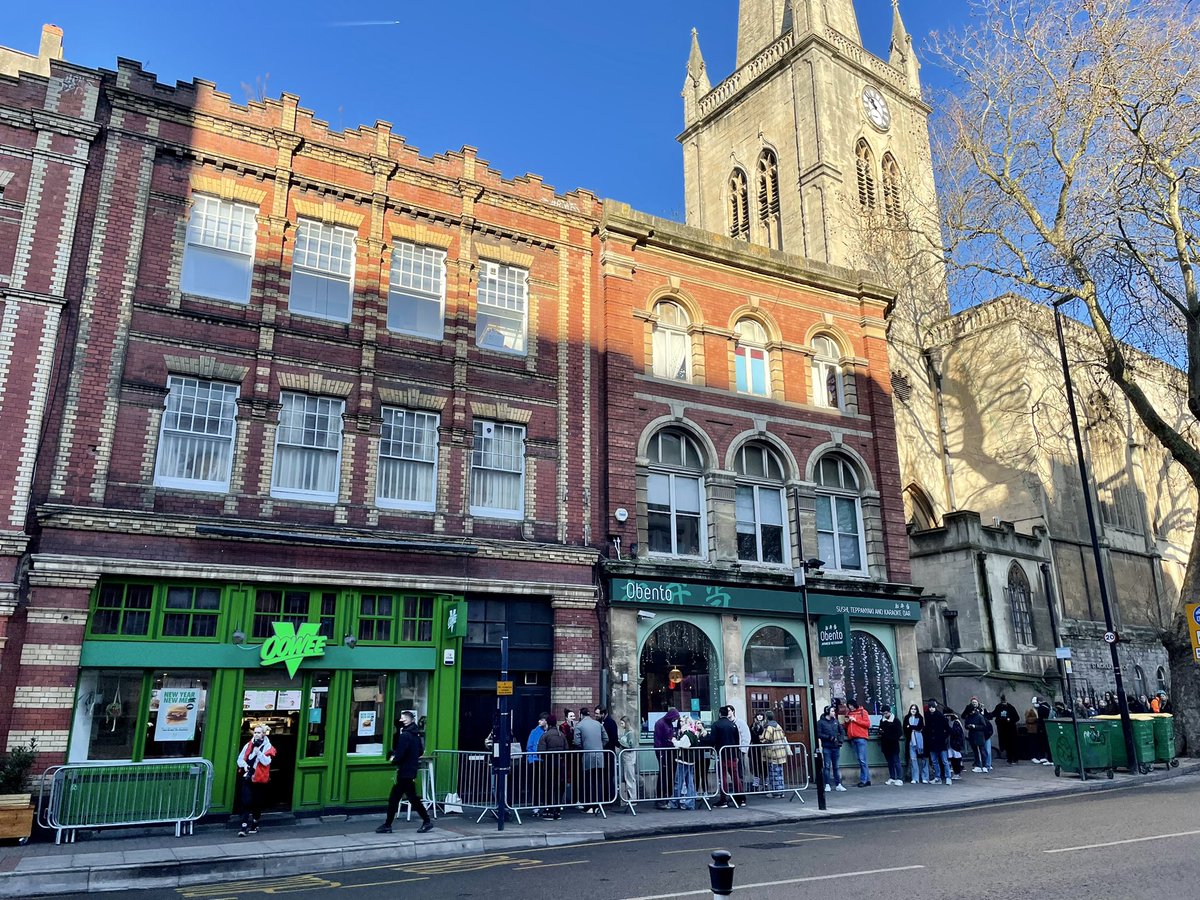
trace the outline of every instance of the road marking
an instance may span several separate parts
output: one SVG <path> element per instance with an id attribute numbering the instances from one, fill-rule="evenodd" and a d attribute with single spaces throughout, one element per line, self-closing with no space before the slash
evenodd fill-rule
<path id="1" fill-rule="evenodd" d="M 701 848 L 684 849 L 661 851 L 661 855 L 666 855 L 690 853 L 696 853 L 709 852 L 709 847 L 699 847 Z"/>
<path id="2" fill-rule="evenodd" d="M 807 837 L 784 841 L 783 843 L 790 844 L 798 844 L 808 842 L 831 840 L 841 839 L 840 836 L 821 836 L 815 835 L 813 836 Z"/>
<path id="3" fill-rule="evenodd" d="M 833 874 L 829 875 L 804 877 L 799 878 L 735 886 L 735 892 L 778 886 L 824 881 L 898 872 L 925 869 L 922 865 L 907 866 Z M 687 892 L 653 895 L 631 898 L 626 900 L 672 900 L 676 898 L 696 896 L 711 896 L 711 890 L 699 890 Z"/>
<path id="4" fill-rule="evenodd" d="M 429 877 L 418 877 L 370 883 L 354 884 L 345 884 L 341 885 L 342 889 L 387 886 L 391 885 L 415 882 L 430 880 Z"/>
<path id="5" fill-rule="evenodd" d="M 635 842 L 641 843 L 646 841 L 665 840 L 679 840 L 685 837 L 714 835 L 719 834 L 742 834 L 752 831 L 757 831 L 763 833 L 775 833 L 776 830 L 731 828 L 683 835 L 677 834 L 671 834 L 602 841 L 603 846 Z"/>
<path id="6" fill-rule="evenodd" d="M 1048 850 L 1042 852 L 1049 854 L 1053 854 L 1102 848 L 1172 838 L 1200 835 L 1200 830 L 1166 834 L 1128 839 L 1094 844 Z"/>
<path id="7" fill-rule="evenodd" d="M 252 893 L 259 893 L 271 895 L 313 890 L 337 888 L 341 886 L 339 882 L 327 880 L 316 875 L 299 875 L 268 879 L 262 879 L 220 883 L 215 885 L 199 885 L 177 888 L 177 893 L 186 898 L 204 898 L 204 900 L 221 900 L 231 894 L 235 896 Z"/>
<path id="8" fill-rule="evenodd" d="M 587 864 L 589 860 L 575 860 L 556 863 L 532 865 L 528 866 L 523 866 L 513 871 L 523 871 L 535 869 L 540 869 L 583 864 Z"/>
<path id="9" fill-rule="evenodd" d="M 486 856 L 456 860 L 434 860 L 404 864 L 397 864 L 390 867 L 393 871 L 424 875 L 456 874 L 464 872 L 475 871 L 511 865 L 517 870 L 539 864 L 541 860 L 528 858 L 518 859 L 506 854 L 495 854 Z"/>

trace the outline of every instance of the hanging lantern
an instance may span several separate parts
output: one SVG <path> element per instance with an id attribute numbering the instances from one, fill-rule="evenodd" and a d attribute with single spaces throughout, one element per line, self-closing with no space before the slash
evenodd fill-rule
<path id="1" fill-rule="evenodd" d="M 669 687 L 672 689 L 676 689 L 683 680 L 683 674 L 679 668 L 673 665 L 668 674 Z"/>

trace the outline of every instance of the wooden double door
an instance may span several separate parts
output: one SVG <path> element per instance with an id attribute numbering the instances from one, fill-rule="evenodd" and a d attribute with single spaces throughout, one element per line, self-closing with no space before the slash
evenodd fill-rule
<path id="1" fill-rule="evenodd" d="M 783 687 L 753 686 L 746 689 L 746 696 L 749 721 L 753 722 L 756 715 L 770 711 L 783 729 L 790 742 L 800 742 L 807 745 L 809 741 L 809 708 L 808 689 L 801 687 Z"/>

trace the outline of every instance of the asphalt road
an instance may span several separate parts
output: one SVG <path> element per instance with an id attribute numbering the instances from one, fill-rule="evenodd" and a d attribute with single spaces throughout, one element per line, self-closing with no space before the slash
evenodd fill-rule
<path id="1" fill-rule="evenodd" d="M 275 896 L 306 900 L 357 900 L 507 898 L 518 900 L 663 900 L 688 897 L 709 898 L 707 866 L 711 849 L 729 849 L 736 867 L 735 895 L 760 900 L 833 897 L 980 900 L 1023 898 L 1078 900 L 1195 900 L 1200 894 L 1200 780 L 1177 780 L 1063 799 L 1011 802 L 973 810 L 885 816 L 807 824 L 636 839 L 555 849 L 408 863 L 338 872 L 105 895 L 144 900 L 263 900 Z"/>

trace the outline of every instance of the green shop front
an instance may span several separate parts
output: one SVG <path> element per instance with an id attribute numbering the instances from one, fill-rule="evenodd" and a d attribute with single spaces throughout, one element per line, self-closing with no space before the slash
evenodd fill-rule
<path id="1" fill-rule="evenodd" d="M 834 701 L 855 698 L 866 707 L 877 725 L 884 704 L 895 708 L 920 700 L 914 627 L 922 616 L 917 591 L 903 586 L 885 586 L 892 590 L 872 590 L 876 585 L 842 585 L 809 589 L 808 603 L 812 634 L 806 634 L 802 596 L 796 587 L 775 588 L 614 578 L 609 585 L 614 646 L 636 647 L 636 657 L 614 661 L 614 669 L 628 673 L 624 703 L 636 709 L 647 732 L 671 706 L 710 723 L 720 705 L 731 705 L 750 722 L 757 713 L 772 711 L 791 740 L 809 743 L 809 691 L 814 691 L 818 711 Z M 874 740 L 870 753 L 874 765 L 884 762 Z M 807 656 L 813 653 L 815 685 L 809 681 Z"/>
<path id="2" fill-rule="evenodd" d="M 69 762 L 204 757 L 214 762 L 213 812 L 229 811 L 234 804 L 235 757 L 256 725 L 266 725 L 276 751 L 269 797 L 270 808 L 300 813 L 374 806 L 385 802 L 395 774 L 387 759 L 394 737 L 394 723 L 401 709 L 415 710 L 428 749 L 456 746 L 461 645 L 466 629 L 466 605 L 461 596 L 405 591 L 357 590 L 327 586 L 266 586 L 246 584 L 104 580 L 94 590 L 82 652 L 68 753 Z"/>

